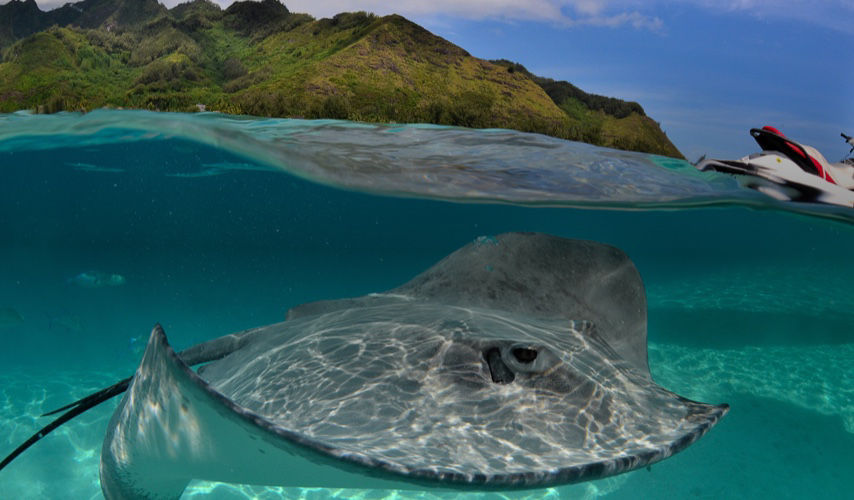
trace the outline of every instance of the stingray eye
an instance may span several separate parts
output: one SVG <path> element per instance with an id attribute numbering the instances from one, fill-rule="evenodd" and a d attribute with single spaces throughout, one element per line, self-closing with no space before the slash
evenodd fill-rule
<path id="1" fill-rule="evenodd" d="M 517 347 L 517 348 L 512 349 L 512 353 L 516 360 L 522 363 L 530 363 L 534 361 L 537 357 L 537 351 L 533 349 Z"/>
<path id="2" fill-rule="evenodd" d="M 523 373 L 532 374 L 542 374 L 549 371 L 560 363 L 560 358 L 555 355 L 547 346 L 541 345 L 533 345 L 527 342 L 520 342 L 507 345 L 501 346 L 501 354 L 502 358 L 510 369 L 517 375 Z"/>

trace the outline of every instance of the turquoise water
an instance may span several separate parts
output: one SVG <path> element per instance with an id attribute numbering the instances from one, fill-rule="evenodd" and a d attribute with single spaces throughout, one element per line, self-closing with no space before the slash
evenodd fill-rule
<path id="1" fill-rule="evenodd" d="M 650 368 L 658 384 L 692 399 L 732 405 L 730 413 L 709 434 L 680 454 L 645 469 L 603 480 L 553 489 L 482 495 L 491 498 L 605 497 L 609 498 L 842 497 L 854 490 L 854 369 L 854 217 L 850 209 L 783 204 L 742 189 L 729 177 L 698 173 L 686 163 L 506 131 L 476 131 L 427 126 L 387 126 L 116 111 L 80 115 L 0 115 L 0 457 L 48 422 L 37 416 L 132 374 L 151 326 L 160 321 L 178 349 L 234 331 L 283 320 L 286 309 L 308 301 L 360 295 L 395 287 L 476 237 L 510 231 L 537 231 L 610 243 L 629 253 L 643 276 L 648 293 Z M 65 425 L 35 445 L 0 474 L 0 498 L 100 498 L 98 459 L 106 425 L 117 401 L 110 401 Z M 448 497 L 446 493 L 267 488 L 194 481 L 185 498 Z M 80 275 L 124 277 L 123 283 L 90 283 Z"/>

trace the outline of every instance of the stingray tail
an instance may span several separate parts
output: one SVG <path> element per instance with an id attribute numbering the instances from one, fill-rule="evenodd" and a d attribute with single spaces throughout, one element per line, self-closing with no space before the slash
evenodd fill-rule
<path id="1" fill-rule="evenodd" d="M 132 377 L 128 377 L 107 388 L 101 390 L 95 393 L 89 395 L 74 402 L 41 415 L 41 417 L 51 416 L 73 407 L 84 406 L 83 412 L 125 391 L 129 385 L 130 381 Z"/>
<path id="2" fill-rule="evenodd" d="M 94 407 L 124 392 L 128 387 L 131 380 L 131 376 L 109 387 L 87 396 L 75 402 L 44 414 L 40 416 L 49 416 L 67 410 L 66 412 L 38 431 L 0 462 L 0 471 L 4 468 L 23 452 L 42 438 L 66 422 Z"/>

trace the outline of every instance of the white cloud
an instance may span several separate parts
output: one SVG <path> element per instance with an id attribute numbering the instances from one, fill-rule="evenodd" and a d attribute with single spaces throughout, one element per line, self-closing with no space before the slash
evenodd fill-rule
<path id="1" fill-rule="evenodd" d="M 788 19 L 850 33 L 854 32 L 854 0 L 609 0 L 399 0 L 392 2 L 377 0 L 284 0 L 289 9 L 296 12 L 307 12 L 317 17 L 328 17 L 343 11 L 364 10 L 383 15 L 393 13 L 416 17 L 430 15 L 457 17 L 475 20 L 488 19 L 549 22 L 567 26 L 580 25 L 591 25 L 607 27 L 619 27 L 628 26 L 639 29 L 659 30 L 664 26 L 659 13 L 677 5 L 704 9 L 710 13 L 751 15 L 763 19 Z"/>
<path id="2" fill-rule="evenodd" d="M 598 16 L 602 12 L 605 7 L 605 2 L 598 0 L 579 0 L 572 2 L 573 6 L 577 12 L 591 16 Z"/>
<path id="3" fill-rule="evenodd" d="M 744 13 L 762 19 L 783 19 L 801 22 L 848 33 L 854 33 L 854 1 L 849 0 L 706 0 L 681 0 L 712 11 L 727 13 Z"/>
<path id="4" fill-rule="evenodd" d="M 711 13 L 752 15 L 759 19 L 782 19 L 799 22 L 848 33 L 854 33 L 854 0 L 848 0 L 465 0 L 399 0 L 392 2 L 385 0 L 282 0 L 292 12 L 305 12 L 319 18 L 332 16 L 340 12 L 364 10 L 382 15 L 395 13 L 414 18 L 428 16 L 477 20 L 489 19 L 509 21 L 532 21 L 552 23 L 565 26 L 588 25 L 616 28 L 627 27 L 657 31 L 664 28 L 660 13 L 674 6 L 683 6 L 700 8 Z M 44 11 L 58 7 L 68 0 L 36 0 Z M 184 0 L 161 0 L 169 8 Z M 223 7 L 230 5 L 233 0 L 213 0 Z"/>
<path id="5" fill-rule="evenodd" d="M 399 0 L 393 2 L 383 0 L 282 0 L 291 12 L 308 13 L 318 18 L 331 17 L 338 13 L 361 10 L 383 15 L 396 13 L 409 17 L 437 16 L 473 20 L 533 21 L 551 23 L 564 26 L 589 25 L 608 27 L 630 26 L 634 28 L 657 30 L 661 28 L 662 22 L 658 17 L 642 13 L 637 7 L 643 7 L 643 2 L 596 0 Z M 181 0 L 165 0 L 164 4 L 171 7 Z M 231 0 L 213 0 L 225 7 L 230 4 Z"/>
<path id="6" fill-rule="evenodd" d="M 517 20 L 560 21 L 566 17 L 561 8 L 566 2 L 551 0 L 433 0 L 429 1 L 417 0 L 400 0 L 393 2 L 378 0 L 330 0 L 322 2 L 307 0 L 286 0 L 286 4 L 290 10 L 307 12 L 318 17 L 328 17 L 343 11 L 364 10 L 382 14 L 398 13 L 404 15 L 439 15 L 475 19 L 496 19 Z"/>
<path id="7" fill-rule="evenodd" d="M 432 16 L 455 17 L 473 20 L 489 19 L 511 21 L 534 21 L 551 23 L 565 26 L 588 25 L 611 27 L 629 26 L 639 29 L 659 30 L 662 26 L 662 22 L 658 17 L 644 14 L 636 10 L 621 10 L 608 8 L 613 2 L 598 0 L 529 0 L 522 2 L 518 0 L 434 0 L 427 2 L 420 0 L 399 0 L 393 3 L 377 0 L 336 0 L 321 2 L 306 0 L 289 0 L 285 3 L 292 11 L 309 13 L 318 17 L 328 17 L 342 11 L 365 10 L 382 15 L 396 13 L 406 16 Z"/>

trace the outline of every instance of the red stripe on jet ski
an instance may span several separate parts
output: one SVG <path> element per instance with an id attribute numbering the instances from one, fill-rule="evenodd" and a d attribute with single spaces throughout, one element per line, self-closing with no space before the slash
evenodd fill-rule
<path id="1" fill-rule="evenodd" d="M 824 170 L 820 163 L 810 156 L 809 158 L 817 169 L 820 177 L 833 184 L 837 184 L 836 183 L 829 173 Z"/>
<path id="2" fill-rule="evenodd" d="M 795 146 L 787 141 L 786 143 L 790 150 L 794 151 L 796 153 L 800 156 L 804 158 L 808 158 L 807 157 L 803 151 L 799 148 Z M 819 166 L 819 171 L 821 171 L 821 169 Z"/>
<path id="3" fill-rule="evenodd" d="M 782 137 L 786 136 L 776 128 L 772 126 L 767 126 L 767 125 L 762 127 L 763 130 L 766 130 L 774 133 Z"/>

